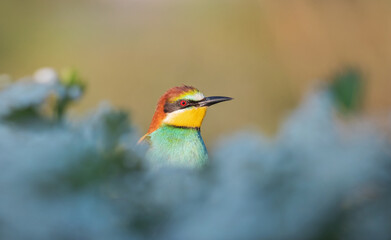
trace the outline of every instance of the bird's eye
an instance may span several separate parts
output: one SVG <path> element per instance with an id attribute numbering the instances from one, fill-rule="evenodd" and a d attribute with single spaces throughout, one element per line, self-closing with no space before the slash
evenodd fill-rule
<path id="1" fill-rule="evenodd" d="M 186 102 L 188 101 L 183 100 L 181 102 L 180 100 L 180 105 L 184 107 L 185 105 L 186 107 L 188 103 Z"/>

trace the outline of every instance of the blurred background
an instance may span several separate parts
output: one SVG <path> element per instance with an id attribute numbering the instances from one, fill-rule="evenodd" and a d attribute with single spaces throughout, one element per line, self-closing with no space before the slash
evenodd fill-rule
<path id="1" fill-rule="evenodd" d="M 391 1 L 386 0 L 95 0 L 0 0 L 0 239 L 81 240 L 129 239 L 142 240 L 235 240 L 239 239 L 304 240 L 391 240 L 391 96 Z M 158 99 L 167 89 L 180 84 L 188 84 L 199 88 L 204 94 L 230 96 L 236 100 L 212 107 L 207 115 L 202 132 L 212 159 L 203 172 L 172 167 L 153 171 L 143 157 L 145 149 L 135 144 L 140 135 L 147 131 Z M 99 102 L 109 100 L 116 108 Z M 18 79 L 34 74 L 33 78 Z"/>
<path id="2" fill-rule="evenodd" d="M 15 79 L 31 74 L 38 68 L 48 66 L 60 70 L 66 67 L 76 68 L 88 84 L 86 97 L 72 109 L 74 115 L 93 107 L 104 98 L 116 105 L 130 111 L 132 120 L 143 132 L 147 130 L 159 97 L 169 88 L 183 83 L 197 87 L 206 95 L 220 95 L 234 97 L 234 101 L 211 108 L 204 123 L 203 134 L 206 142 L 212 142 L 220 135 L 248 126 L 254 127 L 270 135 L 274 133 L 282 120 L 299 102 L 305 92 L 318 80 L 327 81 L 336 73 L 347 67 L 359 69 L 365 81 L 365 96 L 362 110 L 367 114 L 380 116 L 391 108 L 391 67 L 391 0 L 355 0 L 335 1 L 293 0 L 289 1 L 277 0 L 163 0 L 69 0 L 65 1 L 43 0 L 1 0 L 0 5 L 0 73 L 9 74 Z"/>

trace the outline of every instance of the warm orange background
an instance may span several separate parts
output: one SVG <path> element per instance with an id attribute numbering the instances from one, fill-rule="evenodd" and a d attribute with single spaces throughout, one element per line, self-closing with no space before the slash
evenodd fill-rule
<path id="1" fill-rule="evenodd" d="M 146 131 L 150 121 L 158 98 L 168 88 L 183 83 L 196 86 L 207 95 L 223 95 L 234 97 L 234 101 L 215 106 L 209 110 L 202 130 L 207 142 L 212 142 L 217 136 L 250 126 L 271 134 L 286 114 L 295 107 L 306 90 L 319 79 L 325 79 L 345 66 L 352 66 L 360 68 L 366 79 L 365 113 L 384 118 L 391 108 L 391 32 L 391 0 L 332 0 L 328 1 L 298 0 L 213 0 L 90 0 L 57 1 L 53 0 L 32 0 L 28 1 L 2 0 L 0 4 L 0 73 L 7 73 L 16 78 L 33 73 L 36 68 L 50 66 L 60 69 L 64 67 L 75 67 L 88 82 L 88 94 L 73 110 L 78 112 L 93 108 L 100 100 L 107 99 L 115 105 L 130 111 L 132 119 L 142 132 Z"/>

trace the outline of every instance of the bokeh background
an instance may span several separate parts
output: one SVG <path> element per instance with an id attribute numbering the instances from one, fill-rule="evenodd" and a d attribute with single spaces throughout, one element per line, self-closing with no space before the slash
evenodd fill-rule
<path id="1" fill-rule="evenodd" d="M 391 99 L 389 95 L 391 88 L 391 1 L 381 0 L 236 0 L 89 0 L 0 0 L 0 239 L 125 240 L 254 240 L 262 239 L 279 240 L 391 240 Z M 220 104 L 210 109 L 202 130 L 209 151 L 210 161 L 201 171 L 171 167 L 159 169 L 144 158 L 147 146 L 135 144 L 150 123 L 157 100 L 166 89 L 183 83 L 196 86 L 207 95 L 223 95 L 234 97 L 234 101 Z M 107 99 L 112 105 L 100 102 Z"/>
<path id="2" fill-rule="evenodd" d="M 365 81 L 364 113 L 380 117 L 391 108 L 391 67 L 391 2 L 387 0 L 349 0 L 342 1 L 284 0 L 187 0 L 183 1 L 173 0 L 69 0 L 65 1 L 43 0 L 1 0 L 0 5 L 0 73 L 6 73 L 16 79 L 30 74 L 40 67 L 49 66 L 60 70 L 67 67 L 76 68 L 88 83 L 88 90 L 85 98 L 73 108 L 74 114 L 90 109 L 103 99 L 107 99 L 115 105 L 130 111 L 132 120 L 143 132 L 147 130 L 159 96 L 170 87 L 184 83 L 195 86 L 207 95 L 222 95 L 234 97 L 235 101 L 219 105 L 210 110 L 204 123 L 203 134 L 207 142 L 213 141 L 220 135 L 250 126 L 272 136 L 283 118 L 298 104 L 304 93 L 318 80 L 327 81 L 333 74 L 347 67 L 353 67 L 360 70 Z"/>

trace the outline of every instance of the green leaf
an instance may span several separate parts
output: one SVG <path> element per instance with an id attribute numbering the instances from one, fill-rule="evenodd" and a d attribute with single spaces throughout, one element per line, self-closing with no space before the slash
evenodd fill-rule
<path id="1" fill-rule="evenodd" d="M 330 86 L 330 89 L 333 95 L 336 105 L 341 112 L 345 114 L 350 114 L 359 112 L 362 109 L 364 93 L 364 83 L 362 74 L 356 69 L 348 68 L 343 71 L 339 72 L 332 77 L 332 82 Z"/>

